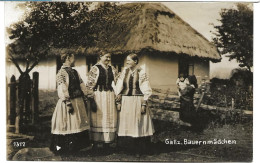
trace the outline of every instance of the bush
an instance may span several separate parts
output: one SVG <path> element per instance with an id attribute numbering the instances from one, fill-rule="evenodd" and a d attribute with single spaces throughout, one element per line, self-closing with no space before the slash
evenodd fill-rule
<path id="1" fill-rule="evenodd" d="M 211 81 L 211 86 L 210 88 L 211 96 L 210 100 L 209 100 L 212 105 L 227 107 L 231 107 L 232 103 L 232 98 L 234 101 L 234 107 L 237 109 L 252 110 L 253 108 L 253 76 L 252 72 L 242 69 L 236 69 L 232 71 L 232 75 L 230 79 L 231 80 L 213 78 Z"/>

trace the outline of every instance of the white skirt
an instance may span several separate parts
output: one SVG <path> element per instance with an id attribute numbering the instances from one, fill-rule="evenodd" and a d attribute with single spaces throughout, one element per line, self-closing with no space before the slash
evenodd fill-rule
<path id="1" fill-rule="evenodd" d="M 95 112 L 91 112 L 91 132 L 92 130 L 91 138 L 92 140 L 100 142 L 104 142 L 108 143 L 114 141 L 117 129 L 117 111 L 115 105 L 115 96 L 114 92 L 108 91 L 95 91 L 94 93 L 94 97 L 97 107 L 97 111 Z"/>
<path id="2" fill-rule="evenodd" d="M 84 131 L 88 129 L 90 129 L 89 120 L 84 102 L 82 98 L 76 98 L 71 100 L 71 101 L 74 111 L 72 114 L 69 113 L 65 103 L 60 99 L 59 99 L 53 114 L 52 119 L 52 124 L 51 133 L 53 134 L 57 134 L 61 135 L 78 133 Z"/>
<path id="3" fill-rule="evenodd" d="M 143 97 L 144 96 L 122 96 L 121 109 L 120 114 L 119 112 L 118 132 L 118 136 L 123 136 L 140 137 L 149 136 L 153 135 L 154 131 L 154 128 L 151 116 L 151 114 L 150 110 L 147 106 L 146 110 L 146 114 L 141 114 L 141 105 Z"/>

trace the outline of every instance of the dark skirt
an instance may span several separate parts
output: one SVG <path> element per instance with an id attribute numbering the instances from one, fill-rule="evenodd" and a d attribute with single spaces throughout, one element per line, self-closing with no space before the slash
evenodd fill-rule
<path id="1" fill-rule="evenodd" d="M 196 120 L 197 116 L 193 102 L 193 97 L 181 97 L 180 100 L 180 119 L 185 122 L 191 123 L 192 124 L 196 123 Z"/>
<path id="2" fill-rule="evenodd" d="M 50 150 L 58 154 L 67 154 L 74 153 L 80 150 L 81 149 L 88 147 L 90 144 L 89 136 L 89 132 L 87 130 L 79 133 L 62 135 L 52 134 L 51 141 Z"/>

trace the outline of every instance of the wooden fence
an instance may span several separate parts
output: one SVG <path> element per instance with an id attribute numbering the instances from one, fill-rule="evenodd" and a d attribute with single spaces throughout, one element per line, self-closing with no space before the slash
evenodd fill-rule
<path id="1" fill-rule="evenodd" d="M 39 102 L 39 94 L 38 90 L 39 82 L 39 75 L 38 71 L 33 73 L 33 77 L 34 78 L 30 79 L 29 75 L 22 78 L 20 77 L 17 81 L 14 75 L 11 78 L 7 88 L 7 128 L 9 132 L 22 133 L 25 126 L 30 124 L 34 124 L 37 122 L 38 118 L 39 110 L 38 106 Z"/>

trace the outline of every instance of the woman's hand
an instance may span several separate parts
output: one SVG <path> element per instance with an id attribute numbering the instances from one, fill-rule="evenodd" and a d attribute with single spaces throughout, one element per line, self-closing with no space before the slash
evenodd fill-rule
<path id="1" fill-rule="evenodd" d="M 143 100 L 142 103 L 141 110 L 141 114 L 145 114 L 146 112 L 147 100 Z"/>
<path id="2" fill-rule="evenodd" d="M 70 101 L 66 101 L 66 106 L 68 110 L 68 111 L 71 115 L 72 113 L 73 115 L 74 109 L 71 102 Z"/>
<path id="3" fill-rule="evenodd" d="M 117 112 L 118 110 L 120 113 L 121 109 L 121 103 L 116 103 Z"/>
<path id="4" fill-rule="evenodd" d="M 115 101 L 117 102 L 121 102 L 122 95 L 118 94 L 120 95 L 117 95 Z"/>
<path id="5" fill-rule="evenodd" d="M 146 112 L 146 105 L 142 105 L 141 110 L 141 114 L 145 114 Z"/>
<path id="6" fill-rule="evenodd" d="M 95 101 L 94 98 L 89 98 L 90 105 L 92 113 L 93 112 L 97 112 L 97 106 Z"/>

